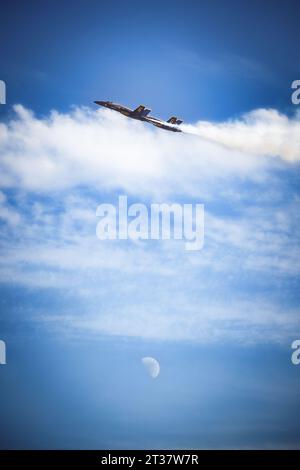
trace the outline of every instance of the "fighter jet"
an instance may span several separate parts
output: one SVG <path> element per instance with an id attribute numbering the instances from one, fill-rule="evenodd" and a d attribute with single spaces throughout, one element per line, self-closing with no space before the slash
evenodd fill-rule
<path id="1" fill-rule="evenodd" d="M 117 111 L 126 116 L 137 120 L 144 121 L 150 123 L 155 126 L 163 129 L 175 132 L 183 132 L 177 126 L 181 124 L 183 121 L 174 116 L 173 116 L 166 121 L 148 115 L 151 111 L 151 110 L 142 105 L 138 106 L 136 109 L 132 110 L 129 108 L 119 104 L 114 103 L 110 101 L 95 101 L 94 103 L 101 106 Z"/>

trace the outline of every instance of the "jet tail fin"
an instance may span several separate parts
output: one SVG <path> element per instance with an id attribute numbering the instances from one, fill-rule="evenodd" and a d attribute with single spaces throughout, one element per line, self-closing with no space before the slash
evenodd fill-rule
<path id="1" fill-rule="evenodd" d="M 167 122 L 172 124 L 176 124 L 176 122 L 177 118 L 173 116 L 171 117 L 167 120 Z"/>
<path id="2" fill-rule="evenodd" d="M 172 124 L 176 125 L 174 124 L 180 125 L 183 121 L 174 116 L 170 117 L 167 121 L 168 123 Z"/>
<path id="3" fill-rule="evenodd" d="M 141 105 L 136 108 L 136 109 L 132 111 L 132 114 L 135 116 L 139 116 L 144 117 L 148 115 L 151 111 L 152 110 L 147 108 L 143 105 Z"/>

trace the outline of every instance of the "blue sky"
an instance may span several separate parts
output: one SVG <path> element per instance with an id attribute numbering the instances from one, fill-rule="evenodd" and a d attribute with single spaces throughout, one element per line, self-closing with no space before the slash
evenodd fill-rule
<path id="1" fill-rule="evenodd" d="M 115 2 L 79 1 L 72 5 L 65 1 L 24 4 L 18 1 L 15 8 L 1 8 L 2 25 L 0 35 L 2 76 L 9 84 L 9 98 L 11 103 L 20 102 L 38 112 L 46 112 L 51 108 L 65 110 L 71 105 L 86 105 L 94 100 L 106 97 L 133 105 L 143 101 L 161 114 L 180 111 L 186 120 L 211 119 L 224 119 L 257 107 L 273 107 L 284 109 L 289 108 L 290 84 L 295 78 L 297 67 L 298 20 L 299 6 L 295 1 L 289 1 L 282 5 L 270 1 L 262 7 L 260 1 L 246 2 L 229 1 L 195 2 L 154 1 L 145 5 L 139 1 Z"/>
<path id="2" fill-rule="evenodd" d="M 7 84 L 7 105 L 0 107 L 0 311 L 0 336 L 7 344 L 7 365 L 0 367 L 0 448 L 299 448 L 299 369 L 291 363 L 291 342 L 300 336 L 299 200 L 300 122 L 299 108 L 291 104 L 291 82 L 300 78 L 296 58 L 299 41 L 298 2 L 176 2 L 63 2 L 31 2 L 1 7 L 0 56 L 0 78 Z M 96 207 L 102 202 L 116 203 L 119 194 L 126 194 L 130 202 L 205 203 L 205 243 L 201 252 L 187 253 L 182 241 L 99 241 L 96 236 Z M 94 99 L 109 99 L 134 107 L 142 103 L 152 108 L 154 116 L 184 118 L 186 134 L 174 135 L 93 106 Z M 162 372 L 155 381 L 146 374 L 140 359 L 151 355 L 159 360 Z"/>

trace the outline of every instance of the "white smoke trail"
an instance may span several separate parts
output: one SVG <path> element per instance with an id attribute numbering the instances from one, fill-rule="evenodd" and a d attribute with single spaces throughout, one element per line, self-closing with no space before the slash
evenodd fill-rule
<path id="1" fill-rule="evenodd" d="M 288 162 L 295 163 L 300 161 L 300 114 L 298 111 L 293 117 L 289 117 L 273 109 L 258 109 L 244 115 L 239 119 L 218 123 L 204 121 L 200 121 L 194 125 L 185 124 L 180 127 L 185 132 L 197 135 L 210 141 L 224 145 L 228 148 L 252 154 L 279 157 Z"/>

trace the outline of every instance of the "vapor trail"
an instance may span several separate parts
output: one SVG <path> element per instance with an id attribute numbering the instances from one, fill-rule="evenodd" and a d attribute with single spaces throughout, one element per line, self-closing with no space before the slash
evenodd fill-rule
<path id="1" fill-rule="evenodd" d="M 298 111 L 294 116 L 289 117 L 273 109 L 258 109 L 244 115 L 238 119 L 219 123 L 215 122 L 200 121 L 195 124 L 185 124 L 180 127 L 186 133 L 193 134 L 211 141 L 225 146 L 230 149 L 237 150 L 252 154 L 279 157 L 284 160 L 293 163 L 300 162 L 300 114 Z"/>

